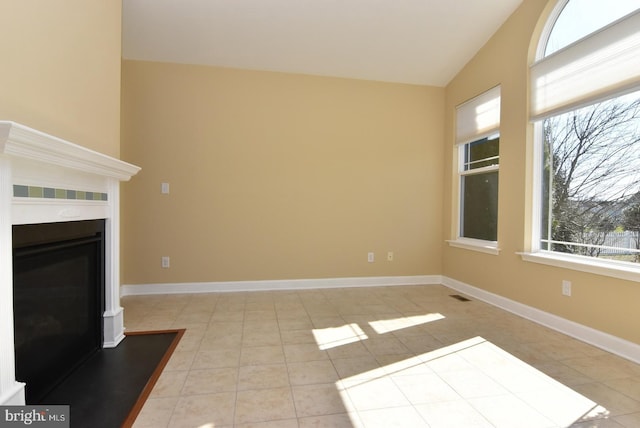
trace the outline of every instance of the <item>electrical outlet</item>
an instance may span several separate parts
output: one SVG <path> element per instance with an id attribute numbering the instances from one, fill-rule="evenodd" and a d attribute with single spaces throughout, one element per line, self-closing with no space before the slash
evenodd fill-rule
<path id="1" fill-rule="evenodd" d="M 162 268 L 169 268 L 170 266 L 170 257 L 168 256 L 163 256 L 161 259 L 161 264 Z"/>
<path id="2" fill-rule="evenodd" d="M 164 194 L 169 194 L 170 192 L 170 187 L 169 183 L 165 182 L 164 182 L 162 183 L 161 184 L 161 193 Z"/>
<path id="3" fill-rule="evenodd" d="M 367 259 L 369 263 L 373 263 L 375 260 L 375 256 L 373 252 L 369 252 L 367 256 Z"/>
<path id="4" fill-rule="evenodd" d="M 394 257 L 394 253 L 392 251 L 388 251 L 387 256 L 387 261 L 391 262 L 392 260 L 393 262 Z"/>
<path id="5" fill-rule="evenodd" d="M 571 296 L 572 292 L 572 285 L 571 281 L 565 280 L 563 280 L 562 283 L 562 294 L 565 296 Z"/>

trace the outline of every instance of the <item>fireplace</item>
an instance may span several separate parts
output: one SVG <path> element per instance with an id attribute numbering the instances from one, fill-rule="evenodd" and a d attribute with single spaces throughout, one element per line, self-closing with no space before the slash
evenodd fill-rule
<path id="1" fill-rule="evenodd" d="M 13 266 L 14 322 L 16 379 L 26 383 L 26 403 L 37 404 L 55 386 L 89 357 L 102 348 L 103 337 L 102 318 L 104 307 L 104 220 L 85 220 L 87 221 L 13 225 Z"/>
<path id="2" fill-rule="evenodd" d="M 119 282 L 119 183 L 128 180 L 139 171 L 138 167 L 58 138 L 13 122 L 0 121 L 0 405 L 18 405 L 35 400 L 77 364 L 101 347 L 115 347 L 124 337 L 123 310 L 120 305 Z M 85 285 L 88 279 L 94 283 L 89 291 Z M 64 276 L 55 272 L 59 267 L 64 271 Z M 53 373 L 38 377 L 37 373 Z M 71 351 L 75 356 L 68 358 Z M 16 288 L 14 295 L 14 275 Z"/>

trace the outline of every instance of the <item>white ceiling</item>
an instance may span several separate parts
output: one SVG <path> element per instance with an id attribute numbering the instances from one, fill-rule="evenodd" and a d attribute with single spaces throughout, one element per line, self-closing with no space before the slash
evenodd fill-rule
<path id="1" fill-rule="evenodd" d="M 128 59 L 210 65 L 237 68 L 276 71 L 428 85 L 445 86 L 482 46 L 518 6 L 522 0 L 123 0 L 123 58 Z"/>

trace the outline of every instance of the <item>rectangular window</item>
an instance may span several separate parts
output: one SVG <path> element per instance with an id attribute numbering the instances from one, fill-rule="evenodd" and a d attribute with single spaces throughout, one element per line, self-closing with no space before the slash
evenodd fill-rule
<path id="1" fill-rule="evenodd" d="M 498 193 L 499 145 L 499 136 L 496 135 L 459 146 L 460 148 L 460 227 L 460 237 L 491 241 L 497 241 Z"/>
<path id="2" fill-rule="evenodd" d="M 542 122 L 542 160 L 541 171 L 540 237 L 539 246 L 540 250 L 626 262 L 640 263 L 640 167 L 640 91 L 547 118 Z"/>
<path id="3" fill-rule="evenodd" d="M 453 246 L 493 254 L 498 254 L 497 242 L 498 210 L 499 132 L 500 123 L 501 87 L 496 86 L 463 103 L 456 107 L 456 132 L 455 139 L 458 163 L 458 182 L 455 197 L 458 201 L 458 210 L 455 221 L 456 229 L 455 239 L 447 242 Z"/>

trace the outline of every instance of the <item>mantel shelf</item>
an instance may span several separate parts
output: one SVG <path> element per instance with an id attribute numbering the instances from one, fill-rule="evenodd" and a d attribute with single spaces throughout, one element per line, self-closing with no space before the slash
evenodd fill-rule
<path id="1" fill-rule="evenodd" d="M 140 167 L 128 163 L 70 142 L 11 121 L 0 121 L 0 153 L 13 156 L 55 165 L 101 176 L 126 181 L 139 172 Z"/>

